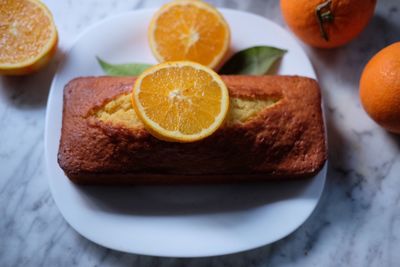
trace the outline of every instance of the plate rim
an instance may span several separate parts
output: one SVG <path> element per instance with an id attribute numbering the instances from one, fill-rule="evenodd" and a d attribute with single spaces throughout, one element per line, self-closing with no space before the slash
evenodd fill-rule
<path id="1" fill-rule="evenodd" d="M 150 256 L 185 258 L 197 258 L 219 256 L 228 255 L 256 249 L 265 246 L 273 244 L 289 236 L 306 223 L 315 211 L 321 202 L 321 198 L 326 187 L 327 172 L 328 166 L 328 157 L 321 169 L 314 177 L 321 174 L 323 177 L 323 181 L 318 193 L 318 199 L 313 207 L 301 223 L 289 231 L 281 237 L 269 242 L 261 244 L 257 244 L 244 249 L 238 249 L 222 253 L 218 252 L 212 253 L 201 253 L 189 255 L 176 255 L 159 253 L 155 254 L 127 250 L 126 248 L 112 246 L 99 240 L 95 240 L 79 229 L 64 213 L 60 206 L 58 200 L 55 196 L 55 191 L 50 169 L 52 165 L 47 147 L 49 143 L 50 123 L 50 115 L 49 108 L 54 100 L 55 87 L 58 77 L 58 73 L 65 63 L 66 58 L 81 38 L 100 25 L 107 22 L 126 15 L 131 14 L 155 12 L 158 8 L 143 8 L 126 11 L 98 21 L 90 25 L 80 32 L 66 48 L 58 64 L 50 86 L 50 90 L 47 101 L 46 108 L 44 134 L 44 146 L 45 168 L 45 173 L 52 197 L 58 210 L 64 219 L 72 229 L 82 236 L 94 243 L 106 248 L 131 254 Z M 251 12 L 227 8 L 217 8 L 221 13 L 230 12 L 249 16 L 253 16 L 267 21 L 273 24 L 281 30 L 288 33 L 296 43 L 304 54 L 309 62 L 313 74 L 312 78 L 318 81 L 318 77 L 311 60 L 303 48 L 290 32 L 275 22 L 265 17 Z M 328 142 L 327 135 L 327 131 L 325 111 L 326 107 L 321 96 L 321 106 L 324 125 L 326 143 Z"/>

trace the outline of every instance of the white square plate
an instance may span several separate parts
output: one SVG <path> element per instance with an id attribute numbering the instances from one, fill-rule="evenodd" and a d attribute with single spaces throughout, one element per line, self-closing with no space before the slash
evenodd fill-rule
<path id="1" fill-rule="evenodd" d="M 288 235 L 300 226 L 310 215 L 316 206 L 322 193 L 326 174 L 326 167 L 316 176 L 306 180 L 236 185 L 169 186 L 99 187 L 79 187 L 70 182 L 57 163 L 57 157 L 62 121 L 63 87 L 71 79 L 81 76 L 104 75 L 96 60 L 96 55 L 112 63 L 140 62 L 157 63 L 151 53 L 147 39 L 147 27 L 155 9 L 133 11 L 103 21 L 91 27 L 77 38 L 76 42 L 66 55 L 53 81 L 47 105 L 45 136 L 46 165 L 51 192 L 60 211 L 69 224 L 80 234 L 94 242 L 109 248 L 132 253 L 159 256 L 191 257 L 221 255 L 250 249 L 271 243 Z M 276 24 L 264 18 L 248 13 L 225 9 L 220 9 L 230 26 L 232 35 L 232 50 L 236 51 L 256 45 L 268 45 L 289 50 L 282 59 L 277 74 L 306 76 L 316 78 L 312 65 L 304 52 L 292 36 Z"/>

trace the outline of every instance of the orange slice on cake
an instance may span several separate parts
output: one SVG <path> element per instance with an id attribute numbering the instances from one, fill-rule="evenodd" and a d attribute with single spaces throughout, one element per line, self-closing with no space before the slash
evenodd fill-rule
<path id="1" fill-rule="evenodd" d="M 229 103 L 229 93 L 222 79 L 212 70 L 200 64 L 187 61 L 179 61 L 177 62 L 168 62 L 157 65 L 147 70 L 139 76 L 135 83 L 133 90 L 132 97 L 133 106 L 137 115 L 151 134 L 160 139 L 168 141 L 181 142 L 191 142 L 203 139 L 215 132 L 223 123 L 228 111 Z"/>

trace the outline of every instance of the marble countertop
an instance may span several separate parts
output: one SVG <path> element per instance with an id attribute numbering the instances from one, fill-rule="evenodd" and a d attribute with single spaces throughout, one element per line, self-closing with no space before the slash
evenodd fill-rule
<path id="1" fill-rule="evenodd" d="M 166 1 L 126 0 L 51 1 L 47 0 L 47 4 L 53 13 L 60 35 L 60 48 L 55 60 L 41 72 L 27 77 L 0 77 L 0 266 L 189 266 L 400 266 L 400 137 L 387 133 L 370 120 L 361 107 L 358 97 L 358 81 L 363 67 L 371 56 L 387 45 L 400 40 L 400 0 L 380 0 L 374 17 L 364 32 L 353 42 L 342 48 L 328 51 L 305 48 L 317 72 L 323 92 L 323 96 L 327 109 L 326 115 L 328 130 L 330 164 L 325 191 L 321 201 L 313 215 L 293 234 L 271 245 L 243 253 L 218 257 L 193 259 L 162 258 L 127 254 L 105 249 L 83 238 L 67 225 L 58 210 L 51 196 L 47 182 L 44 164 L 44 121 L 48 91 L 57 63 L 76 35 L 88 26 L 106 17 L 130 10 L 147 7 L 157 6 Z M 278 0 L 256 0 L 250 1 L 228 0 L 210 1 L 218 6 L 250 11 L 266 17 L 283 26 Z"/>

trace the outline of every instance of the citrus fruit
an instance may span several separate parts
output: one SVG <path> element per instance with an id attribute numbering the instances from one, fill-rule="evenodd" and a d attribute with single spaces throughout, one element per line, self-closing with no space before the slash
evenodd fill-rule
<path id="1" fill-rule="evenodd" d="M 360 96 L 362 104 L 364 108 L 370 116 L 373 119 L 380 125 L 389 131 L 400 134 L 400 42 L 397 42 L 379 51 L 367 64 L 363 71 L 360 81 Z"/>
<path id="2" fill-rule="evenodd" d="M 0 74 L 11 75 L 19 75 L 31 73 L 39 69 L 48 63 L 56 51 L 58 38 L 56 28 L 51 13 L 43 3 L 37 0 L 2 0 L 0 4 Z"/>
<path id="3" fill-rule="evenodd" d="M 212 70 L 200 64 L 188 61 L 178 61 L 176 62 L 166 62 L 155 66 L 147 70 L 138 77 L 133 88 L 132 98 L 133 106 L 139 119 L 142 121 L 148 131 L 156 137 L 162 140 L 180 142 L 193 142 L 204 138 L 210 135 L 216 131 L 224 121 L 229 107 L 229 96 L 228 91 L 224 83 L 219 76 Z"/>
<path id="4" fill-rule="evenodd" d="M 321 48 L 331 48 L 340 46 L 346 44 L 358 35 L 365 27 L 373 15 L 377 0 L 281 0 L 280 3 L 282 12 L 284 19 L 289 27 L 301 40 L 310 45 Z"/>
<path id="5" fill-rule="evenodd" d="M 164 5 L 153 17 L 148 30 L 149 41 L 152 52 L 159 62 L 169 61 L 188 60 L 200 63 L 211 68 L 216 67 L 221 61 L 228 50 L 230 41 L 230 31 L 228 25 L 222 15 L 212 6 L 200 0 L 177 0 Z"/>

